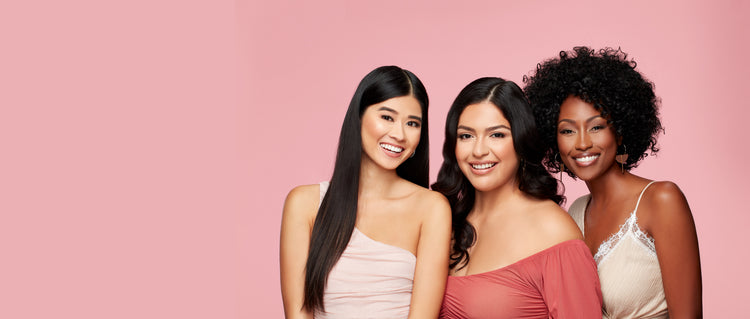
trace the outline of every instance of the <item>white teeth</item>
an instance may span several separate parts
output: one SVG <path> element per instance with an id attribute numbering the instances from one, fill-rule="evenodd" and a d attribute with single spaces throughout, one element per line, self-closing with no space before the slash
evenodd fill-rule
<path id="1" fill-rule="evenodd" d="M 471 166 L 475 169 L 487 169 L 492 167 L 496 165 L 496 163 L 486 163 L 482 164 L 471 164 Z"/>
<path id="2" fill-rule="evenodd" d="M 598 155 L 590 155 L 592 156 L 587 156 L 576 158 L 574 159 L 578 162 L 583 163 L 587 163 L 591 162 L 600 156 Z"/>
<path id="3" fill-rule="evenodd" d="M 385 143 L 379 145 L 381 146 L 381 147 L 393 152 L 398 153 L 402 152 L 403 150 L 403 148 L 402 148 L 388 144 L 383 144 Z"/>

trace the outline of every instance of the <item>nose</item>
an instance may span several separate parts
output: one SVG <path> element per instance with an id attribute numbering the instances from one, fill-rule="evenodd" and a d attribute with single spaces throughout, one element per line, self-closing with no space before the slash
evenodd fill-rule
<path id="1" fill-rule="evenodd" d="M 388 135 L 394 139 L 398 141 L 402 141 L 404 140 L 406 135 L 404 126 L 397 123 L 398 124 L 392 126 L 390 130 Z"/>
<path id="2" fill-rule="evenodd" d="M 475 141 L 475 142 L 473 146 L 472 153 L 472 155 L 476 158 L 480 158 L 488 154 L 489 153 L 489 149 L 485 144 L 485 140 L 480 138 Z"/>
<path id="3" fill-rule="evenodd" d="M 584 130 L 582 130 L 582 133 L 577 137 L 576 144 L 575 146 L 577 150 L 586 150 L 592 147 L 592 144 L 591 139 L 588 133 Z"/>

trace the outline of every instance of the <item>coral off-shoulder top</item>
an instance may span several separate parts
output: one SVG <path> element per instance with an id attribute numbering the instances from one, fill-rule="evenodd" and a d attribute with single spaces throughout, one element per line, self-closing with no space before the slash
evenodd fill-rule
<path id="1" fill-rule="evenodd" d="M 602 297 L 595 263 L 587 246 L 580 240 L 569 240 L 553 246 L 505 267 L 483 273 L 461 276 L 453 276 L 449 277 L 439 318 L 474 318 L 478 319 L 527 318 L 602 318 Z"/>

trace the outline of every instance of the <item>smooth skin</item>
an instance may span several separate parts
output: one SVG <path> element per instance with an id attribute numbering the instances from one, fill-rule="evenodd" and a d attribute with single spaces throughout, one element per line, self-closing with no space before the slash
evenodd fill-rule
<path id="1" fill-rule="evenodd" d="M 390 99 L 368 107 L 362 117 L 362 155 L 356 228 L 371 239 L 410 251 L 417 258 L 408 318 L 436 318 L 440 309 L 448 271 L 451 223 L 450 207 L 444 196 L 403 179 L 396 174 L 396 168 L 409 158 L 419 144 L 421 120 L 421 107 L 412 95 Z M 313 314 L 302 309 L 304 294 L 304 271 L 311 234 L 319 203 L 319 185 L 305 185 L 297 187 L 290 192 L 285 202 L 282 220 L 280 261 L 282 294 L 286 318 L 313 318 Z M 393 153 L 394 147 L 403 151 Z"/>
<path id="2" fill-rule="evenodd" d="M 515 173 L 519 166 L 519 160 L 514 149 L 509 122 L 495 105 L 487 102 L 467 106 L 459 118 L 457 134 L 456 155 L 459 166 L 476 190 L 475 204 L 467 219 L 475 228 L 477 237 L 476 243 L 468 251 L 470 256 L 469 263 L 463 268 L 457 267 L 452 270 L 451 275 L 460 276 L 482 273 L 505 267 L 557 244 L 569 240 L 582 239 L 581 233 L 572 218 L 553 201 L 536 199 L 518 190 L 519 182 L 515 178 Z M 483 168 L 493 164 L 491 168 Z"/>
<path id="3" fill-rule="evenodd" d="M 584 219 L 585 242 L 594 255 L 602 243 L 618 231 L 635 207 L 640 192 L 651 181 L 622 170 L 615 158 L 619 141 L 614 130 L 593 106 L 577 97 L 571 95 L 561 104 L 558 126 L 558 145 L 563 164 L 579 178 L 585 181 L 591 196 Z M 699 250 L 695 224 L 685 196 L 676 184 L 668 181 L 661 181 L 653 184 L 646 190 L 636 213 L 639 227 L 654 239 L 662 277 L 670 318 L 702 318 L 702 292 Z"/>

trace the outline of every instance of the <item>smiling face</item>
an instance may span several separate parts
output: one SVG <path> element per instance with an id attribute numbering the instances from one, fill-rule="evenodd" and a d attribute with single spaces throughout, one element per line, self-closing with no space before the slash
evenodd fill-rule
<path id="1" fill-rule="evenodd" d="M 368 106 L 362 116 L 362 124 L 361 128 L 363 156 L 362 161 L 370 161 L 383 168 L 390 170 L 394 170 L 412 155 L 420 141 L 422 118 L 422 111 L 419 103 L 413 96 L 409 95 L 389 99 L 385 101 Z"/>
<path id="2" fill-rule="evenodd" d="M 515 177 L 519 162 L 514 146 L 509 122 L 501 112 L 497 106 L 487 101 L 467 106 L 460 115 L 457 128 L 456 155 L 458 166 L 476 190 L 481 191 L 490 191 L 504 186 L 517 187 Z"/>
<path id="3" fill-rule="evenodd" d="M 601 115 L 600 111 L 596 110 L 592 104 L 586 102 L 575 96 L 570 96 L 561 104 L 558 122 L 557 139 L 560 156 L 565 166 L 573 172 L 576 176 L 585 181 L 590 181 L 601 176 L 609 170 L 619 170 L 615 158 L 618 144 L 614 130 Z"/>

